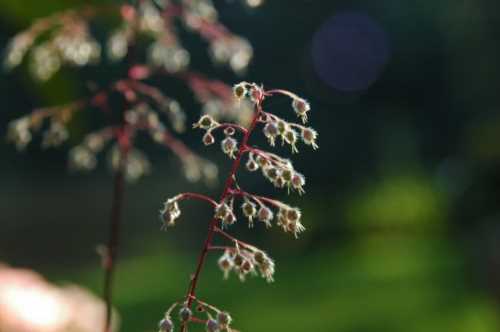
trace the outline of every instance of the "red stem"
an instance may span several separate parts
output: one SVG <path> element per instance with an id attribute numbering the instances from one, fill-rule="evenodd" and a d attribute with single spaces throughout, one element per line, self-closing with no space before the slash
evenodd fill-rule
<path id="1" fill-rule="evenodd" d="M 256 103 L 256 112 L 252 121 L 243 138 L 238 152 L 232 166 L 231 170 L 227 179 L 219 202 L 222 203 L 230 193 L 235 181 L 236 174 L 239 168 L 243 154 L 248 149 L 247 145 L 251 134 L 255 128 L 262 110 L 261 105 L 263 98 Z M 199 256 L 197 266 L 195 272 L 191 278 L 191 282 L 186 295 L 186 304 L 189 308 L 192 305 L 200 275 L 208 254 L 214 235 L 218 229 L 217 224 L 218 219 L 213 218 L 209 224 L 208 233 L 201 252 Z M 186 332 L 186 323 L 182 327 L 181 331 Z"/>
<path id="2" fill-rule="evenodd" d="M 119 239 L 121 222 L 124 191 L 124 169 L 127 156 L 128 148 L 120 146 L 120 160 L 118 168 L 115 174 L 112 207 L 110 221 L 109 235 L 105 263 L 104 297 L 106 305 L 106 311 L 105 332 L 111 332 L 112 310 L 112 289 L 114 273 L 118 251 Z"/>

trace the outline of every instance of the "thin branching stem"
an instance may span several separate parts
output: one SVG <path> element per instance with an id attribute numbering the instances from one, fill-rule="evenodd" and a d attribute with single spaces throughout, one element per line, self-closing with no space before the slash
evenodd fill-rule
<path id="1" fill-rule="evenodd" d="M 261 105 L 263 97 L 256 104 L 256 110 L 252 121 L 245 133 L 228 177 L 227 177 L 223 191 L 220 199 L 220 203 L 223 203 L 224 201 L 231 193 L 232 188 L 235 183 L 235 178 L 240 166 L 242 157 L 249 147 L 247 145 L 250 137 L 258 122 L 262 109 Z M 195 272 L 192 276 L 190 284 L 186 296 L 186 306 L 189 307 L 192 305 L 201 272 L 207 257 L 214 235 L 217 231 L 218 227 L 217 226 L 218 218 L 213 218 L 209 224 L 208 233 L 199 257 Z M 187 326 L 184 322 L 181 331 L 185 332 Z"/>

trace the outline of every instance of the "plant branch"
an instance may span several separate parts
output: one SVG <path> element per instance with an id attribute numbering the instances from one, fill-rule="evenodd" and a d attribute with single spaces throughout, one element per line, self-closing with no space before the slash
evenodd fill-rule
<path id="1" fill-rule="evenodd" d="M 220 203 L 222 203 L 230 193 L 235 182 L 235 178 L 241 163 L 241 160 L 244 153 L 248 148 L 248 142 L 251 135 L 256 126 L 262 110 L 261 105 L 264 95 L 256 104 L 256 110 L 252 121 L 243 138 L 230 172 L 226 180 L 222 195 L 221 194 Z M 217 225 L 218 219 L 214 218 L 213 217 L 209 225 L 207 237 L 205 241 L 201 252 L 199 256 L 197 266 L 195 272 L 192 276 L 190 284 L 186 296 L 186 306 L 189 307 L 192 305 L 201 272 L 207 257 L 207 255 L 211 246 L 214 235 L 218 229 Z M 186 332 L 186 323 L 183 323 L 181 330 L 182 332 Z"/>

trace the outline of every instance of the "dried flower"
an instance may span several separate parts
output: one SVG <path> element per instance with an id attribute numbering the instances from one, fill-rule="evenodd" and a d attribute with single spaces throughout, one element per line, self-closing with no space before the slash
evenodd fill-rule
<path id="1" fill-rule="evenodd" d="M 263 130 L 264 134 L 268 140 L 270 145 L 273 146 L 275 146 L 275 140 L 276 138 L 279 134 L 279 130 L 277 124 L 274 122 L 270 122 L 266 124 Z"/>
<path id="2" fill-rule="evenodd" d="M 192 316 L 192 312 L 190 308 L 186 306 L 183 306 L 179 311 L 179 318 L 182 322 L 186 322 L 190 320 Z"/>
<path id="3" fill-rule="evenodd" d="M 249 157 L 248 161 L 247 159 L 246 167 L 249 171 L 253 172 L 258 170 L 259 169 L 259 165 L 257 163 L 253 158 L 254 157 Z"/>
<path id="4" fill-rule="evenodd" d="M 318 135 L 316 131 L 314 129 L 310 128 L 303 128 L 301 132 L 301 135 L 302 139 L 306 145 L 309 145 L 313 147 L 313 149 L 317 149 L 318 147 L 317 143 L 316 142 Z"/>
<path id="5" fill-rule="evenodd" d="M 306 191 L 304 191 L 303 187 L 305 184 L 305 178 L 302 174 L 298 173 L 294 173 L 291 180 L 291 184 L 294 189 L 298 191 L 299 194 L 302 194 Z"/>
<path id="6" fill-rule="evenodd" d="M 292 129 L 288 129 L 284 134 L 284 138 L 287 143 L 292 146 L 292 152 L 294 153 L 298 153 L 298 150 L 296 146 L 297 140 L 297 135 L 296 131 Z"/>
<path id="7" fill-rule="evenodd" d="M 203 137 L 203 142 L 206 146 L 214 144 L 215 140 L 214 136 L 212 135 L 210 131 L 207 131 Z"/>
<path id="8" fill-rule="evenodd" d="M 230 157 L 232 158 L 236 158 L 236 155 L 235 155 L 238 149 L 238 145 L 236 140 L 234 138 L 230 137 L 226 137 L 221 143 L 221 145 L 222 151 Z"/>
<path id="9" fill-rule="evenodd" d="M 160 210 L 160 219 L 162 223 L 162 229 L 166 230 L 169 227 L 175 226 L 175 221 L 179 218 L 181 214 L 181 210 L 179 208 L 178 202 L 180 195 L 175 197 L 171 198 L 166 201 L 162 210 Z"/>
<path id="10" fill-rule="evenodd" d="M 233 93 L 235 97 L 239 100 L 240 100 L 245 97 L 248 91 L 245 83 L 240 83 L 233 86 Z"/>
<path id="11" fill-rule="evenodd" d="M 222 311 L 220 312 L 219 312 L 217 316 L 217 320 L 222 329 L 226 328 L 231 324 L 232 320 L 232 319 L 228 312 Z"/>
<path id="12" fill-rule="evenodd" d="M 193 128 L 198 128 L 202 129 L 207 130 L 211 128 L 217 124 L 217 122 L 209 115 L 203 115 L 199 120 L 198 122 L 193 125 Z"/>
<path id="13" fill-rule="evenodd" d="M 256 215 L 257 213 L 257 209 L 256 204 L 255 204 L 250 201 L 246 199 L 242 205 L 242 210 L 245 217 L 248 218 L 249 222 L 249 226 L 252 227 L 253 225 L 253 219 Z"/>
<path id="14" fill-rule="evenodd" d="M 172 332 L 174 329 L 174 324 L 170 318 L 171 317 L 166 317 L 160 321 L 158 326 L 159 328 L 159 332 Z"/>
<path id="15" fill-rule="evenodd" d="M 206 325 L 206 331 L 209 332 L 219 332 L 220 330 L 220 326 L 218 321 L 211 318 L 207 320 Z"/>
<path id="16" fill-rule="evenodd" d="M 311 108 L 309 103 L 305 100 L 297 97 L 293 99 L 292 106 L 294 110 L 298 117 L 300 117 L 303 123 L 306 123 L 308 119 L 308 115 L 307 115 Z"/>
<path id="17" fill-rule="evenodd" d="M 271 221 L 272 221 L 274 217 L 273 213 L 269 208 L 265 206 L 261 206 L 258 211 L 257 214 L 258 220 L 266 224 L 266 226 L 270 227 L 271 225 Z"/>
<path id="18" fill-rule="evenodd" d="M 233 259 L 229 252 L 226 251 L 218 260 L 218 264 L 221 270 L 223 271 L 224 275 L 224 279 L 227 279 L 230 271 L 231 271 L 234 265 Z"/>

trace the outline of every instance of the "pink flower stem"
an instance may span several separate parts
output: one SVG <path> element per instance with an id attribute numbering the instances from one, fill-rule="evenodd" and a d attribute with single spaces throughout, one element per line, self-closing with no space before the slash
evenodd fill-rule
<path id="1" fill-rule="evenodd" d="M 217 205 L 217 202 L 216 202 L 212 199 L 204 195 L 199 194 L 195 193 L 182 193 L 180 199 L 195 199 L 207 202 L 213 206 L 214 207 L 218 206 Z"/>
<path id="2" fill-rule="evenodd" d="M 230 172 L 225 184 L 220 200 L 221 204 L 229 194 L 235 182 L 236 174 L 240 166 L 242 157 L 244 153 L 248 148 L 247 145 L 251 134 L 256 126 L 262 110 L 261 104 L 264 98 L 264 94 L 256 104 L 256 111 L 252 121 L 243 138 Z M 213 218 L 209 224 L 208 233 L 201 252 L 199 256 L 197 266 L 194 274 L 192 275 L 190 284 L 186 296 L 186 306 L 189 307 L 192 305 L 201 272 L 207 257 L 214 235 L 217 230 L 217 225 L 218 219 Z M 187 325 L 183 323 L 181 330 L 182 332 L 186 332 Z"/>

